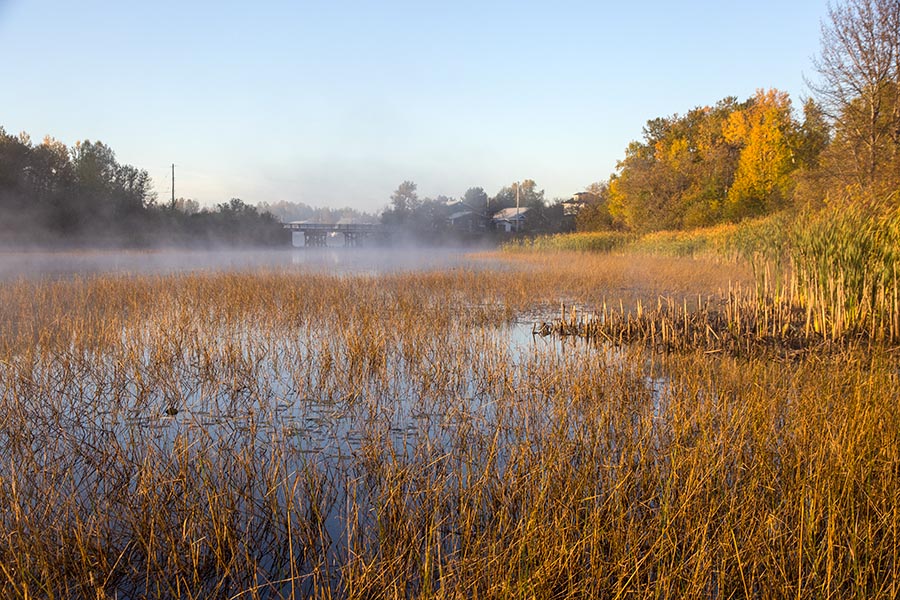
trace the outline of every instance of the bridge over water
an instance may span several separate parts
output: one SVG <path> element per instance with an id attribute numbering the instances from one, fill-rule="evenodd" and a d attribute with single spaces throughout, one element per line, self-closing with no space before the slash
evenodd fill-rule
<path id="1" fill-rule="evenodd" d="M 300 222 L 284 223 L 284 227 L 294 232 L 300 232 L 304 234 L 304 245 L 308 247 L 325 247 L 329 236 L 339 233 L 343 235 L 344 246 L 349 247 L 363 246 L 367 241 L 380 242 L 385 242 L 389 239 L 393 229 L 382 224 L 360 223 L 349 223 L 331 224 Z"/>

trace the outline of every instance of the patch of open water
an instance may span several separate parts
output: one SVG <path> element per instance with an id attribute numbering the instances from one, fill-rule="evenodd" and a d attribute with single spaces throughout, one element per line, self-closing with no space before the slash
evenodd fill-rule
<path id="1" fill-rule="evenodd" d="M 32 370 L 33 388 L 44 391 L 27 408 L 36 443 L 53 438 L 77 444 L 80 439 L 134 450 L 133 462 L 140 463 L 142 447 L 171 456 L 193 444 L 220 444 L 229 451 L 250 446 L 263 453 L 278 446 L 297 470 L 311 465 L 324 472 L 349 474 L 366 459 L 371 448 L 389 445 L 395 461 L 413 461 L 422 456 L 423 448 L 437 457 L 447 456 L 462 437 L 474 434 L 487 436 L 501 417 L 491 388 L 478 382 L 482 375 L 473 368 L 468 370 L 453 402 L 428 396 L 417 383 L 409 380 L 400 361 L 392 365 L 395 372 L 384 382 L 369 382 L 351 390 L 335 385 L 314 368 L 299 375 L 294 365 L 320 360 L 309 350 L 315 342 L 294 337 L 273 342 L 265 360 L 254 363 L 247 380 L 208 381 L 190 366 L 190 356 L 173 357 L 180 366 L 176 380 L 142 389 L 128 373 L 117 375 L 130 381 L 124 392 L 111 377 L 115 370 L 102 362 L 62 381 L 52 365 Z M 507 374 L 510 386 L 522 385 L 531 366 L 541 364 L 562 369 L 579 361 L 592 361 L 612 367 L 634 358 L 621 349 L 590 343 L 576 337 L 541 336 L 533 334 L 535 314 L 517 322 L 470 331 L 480 346 L 513 372 Z M 338 489 L 326 510 L 323 527 L 334 544 L 329 553 L 336 560 L 345 550 L 339 542 L 347 536 L 344 491 Z M 72 468 L 88 471 L 83 479 L 98 482 L 94 492 L 116 485 L 91 463 L 90 454 L 69 453 Z M 651 368 L 643 379 L 652 399 L 654 416 L 659 418 L 669 382 Z M 538 411 L 532 426 L 545 427 L 554 416 Z M 5 382 L 12 365 L 0 365 L 0 382 Z M 359 501 L 375 503 L 378 499 L 362 495 Z M 508 457 L 498 456 L 501 466 Z"/>
<path id="2" fill-rule="evenodd" d="M 280 270 L 301 269 L 334 273 L 365 273 L 378 274 L 400 271 L 445 269 L 465 266 L 469 268 L 484 268 L 485 262 L 467 259 L 468 250 L 463 248 L 311 248 L 272 250 L 190 250 L 164 249 L 141 251 L 76 251 L 54 252 L 37 251 L 21 252 L 0 251 L 0 282 L 18 279 L 55 278 L 109 274 L 138 274 L 149 275 L 204 271 L 226 271 L 237 272 L 270 269 Z"/>

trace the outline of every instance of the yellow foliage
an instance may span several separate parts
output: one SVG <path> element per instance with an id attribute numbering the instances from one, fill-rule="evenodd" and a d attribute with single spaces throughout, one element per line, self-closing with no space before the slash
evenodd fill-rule
<path id="1" fill-rule="evenodd" d="M 748 136 L 748 132 L 749 126 L 746 112 L 738 110 L 730 114 L 723 127 L 723 135 L 726 141 L 730 143 L 745 143 Z"/>
<path id="2" fill-rule="evenodd" d="M 741 152 L 733 183 L 728 192 L 728 211 L 734 219 L 762 213 L 778 206 L 783 199 L 793 161 L 793 153 L 790 142 L 792 125 L 790 99 L 786 93 L 772 89 L 767 91 L 758 90 L 749 108 L 732 113 L 722 129 L 727 142 L 741 145 Z"/>

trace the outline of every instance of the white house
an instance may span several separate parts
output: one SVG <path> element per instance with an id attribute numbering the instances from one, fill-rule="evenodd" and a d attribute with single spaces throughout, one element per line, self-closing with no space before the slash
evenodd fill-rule
<path id="1" fill-rule="evenodd" d="M 572 198 L 563 202 L 563 210 L 565 216 L 575 216 L 584 208 L 592 194 L 588 192 L 578 192 L 573 194 Z"/>
<path id="2" fill-rule="evenodd" d="M 517 208 L 514 207 L 501 210 L 494 214 L 491 220 L 494 229 L 507 232 L 507 233 L 520 231 L 522 230 L 526 215 L 530 209 L 526 207 Z"/>

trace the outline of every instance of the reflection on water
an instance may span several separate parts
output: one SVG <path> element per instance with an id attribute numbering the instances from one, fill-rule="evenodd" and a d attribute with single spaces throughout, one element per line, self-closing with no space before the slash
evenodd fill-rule
<path id="1" fill-rule="evenodd" d="M 496 482 L 512 477 L 546 452 L 548 443 L 573 442 L 587 435 L 606 435 L 605 448 L 611 455 L 621 451 L 625 437 L 655 443 L 641 426 L 647 414 L 659 417 L 666 386 L 661 378 L 646 373 L 623 351 L 578 339 L 534 336 L 531 321 L 480 327 L 451 323 L 440 338 L 400 336 L 379 344 L 348 332 L 344 322 L 337 320 L 289 329 L 269 329 L 243 322 L 192 331 L 182 340 L 155 326 L 136 324 L 122 334 L 121 345 L 75 354 L 63 352 L 44 363 L 25 356 L 0 365 L 0 396 L 24 399 L 0 435 L 0 448 L 18 447 L 18 431 L 27 429 L 33 452 L 26 472 L 63 473 L 79 509 L 113 520 L 127 546 L 136 523 L 114 520 L 131 511 L 130 498 L 146 496 L 148 486 L 161 488 L 175 528 L 185 527 L 177 504 L 196 488 L 229 497 L 228 516 L 258 536 L 246 545 L 260 569 L 277 580 L 292 560 L 311 572 L 314 559 L 340 565 L 355 534 L 377 545 L 382 507 L 396 489 L 426 494 L 432 478 L 441 482 L 443 493 L 464 497 L 463 483 L 472 472 Z M 444 254 L 386 261 L 338 250 L 320 254 L 288 252 L 277 257 L 325 269 L 412 268 L 442 268 L 463 258 Z M 279 520 L 296 500 L 302 519 L 320 518 L 316 554 L 284 556 L 290 534 Z M 620 403 L 628 411 L 629 427 L 600 429 L 602 407 Z M 142 594 L 142 581 L 122 577 L 121 598 Z M 452 527 L 440 532 L 447 552 L 455 552 L 462 543 Z M 408 496 L 406 509 L 419 511 L 415 494 Z M 611 388 L 629 398 L 609 398 Z M 285 591 L 277 588 L 263 597 L 277 597 Z M 574 393 L 586 381 L 595 387 Z M 163 270 L 161 262 L 141 268 Z M 0 480 L 11 474 L 1 464 Z M 190 506 L 211 502 L 205 496 Z M 340 574 L 331 583 L 339 590 Z"/>

